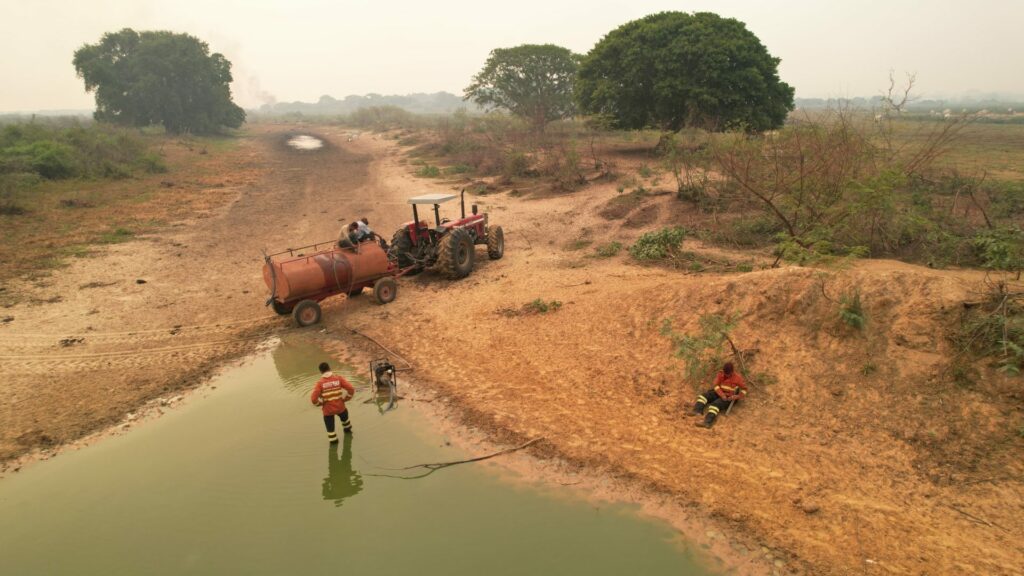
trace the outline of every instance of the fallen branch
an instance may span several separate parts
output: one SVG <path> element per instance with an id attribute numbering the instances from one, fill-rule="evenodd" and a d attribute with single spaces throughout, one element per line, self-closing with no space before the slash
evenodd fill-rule
<path id="1" fill-rule="evenodd" d="M 991 522 L 967 512 L 951 504 L 946 504 L 947 507 L 958 512 L 968 518 L 977 523 L 985 525 L 989 527 L 994 527 L 1009 532 L 1007 529 L 997 524 Z"/>
<path id="2" fill-rule="evenodd" d="M 460 464 L 477 462 L 524 449 L 542 440 L 543 436 L 531 440 L 519 446 L 502 450 L 488 455 L 467 459 L 447 462 L 435 463 L 419 464 L 402 468 L 388 469 L 391 470 L 409 470 L 419 468 L 424 468 L 432 471 Z"/>

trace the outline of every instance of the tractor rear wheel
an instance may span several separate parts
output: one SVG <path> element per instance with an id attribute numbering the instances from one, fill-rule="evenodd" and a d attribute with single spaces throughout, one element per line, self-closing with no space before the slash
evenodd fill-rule
<path id="1" fill-rule="evenodd" d="M 437 262 L 437 267 L 441 272 L 454 279 L 462 278 L 469 275 L 473 271 L 475 255 L 474 246 L 468 231 L 462 228 L 455 228 L 441 240 L 441 245 Z"/>
<path id="2" fill-rule="evenodd" d="M 301 300 L 295 307 L 293 311 L 293 316 L 297 324 L 301 327 L 305 327 L 317 323 L 321 320 L 322 312 L 320 305 L 316 302 L 312 300 Z"/>
<path id="3" fill-rule="evenodd" d="M 293 310 L 294 306 L 286 304 L 279 302 L 276 299 L 271 301 L 271 306 L 275 313 L 283 316 L 291 314 Z"/>
<path id="4" fill-rule="evenodd" d="M 493 260 L 502 258 L 504 251 L 504 243 L 503 230 L 500 226 L 488 227 L 487 238 L 487 249 L 489 258 Z"/>
<path id="5" fill-rule="evenodd" d="M 406 268 L 413 265 L 415 262 L 412 257 L 412 241 L 409 235 L 409 231 L 405 226 L 396 231 L 393 237 L 388 253 L 389 258 L 395 260 L 399 268 Z"/>
<path id="6" fill-rule="evenodd" d="M 379 304 L 387 304 L 394 300 L 397 294 L 397 283 L 393 277 L 384 277 L 377 280 L 374 285 L 373 290 L 374 297 Z"/>

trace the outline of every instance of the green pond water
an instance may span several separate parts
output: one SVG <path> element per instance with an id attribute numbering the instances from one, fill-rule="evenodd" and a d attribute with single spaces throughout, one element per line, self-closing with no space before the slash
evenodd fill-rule
<path id="1" fill-rule="evenodd" d="M 366 381 L 350 368 L 337 370 L 353 378 L 359 392 L 349 408 L 356 434 L 333 447 L 328 444 L 319 410 L 308 402 L 317 363 L 325 359 L 321 352 L 286 343 L 217 379 L 216 388 L 155 420 L 81 450 L 66 453 L 0 480 L 0 575 L 363 574 L 399 575 L 560 574 L 708 575 L 669 526 L 640 517 L 629 507 L 589 503 L 570 488 L 556 489 L 508 479 L 500 467 L 470 464 L 446 468 L 419 479 L 394 478 L 389 468 L 466 458 L 467 454 L 450 446 L 408 402 L 382 415 L 376 405 L 362 403 L 371 396 Z"/>

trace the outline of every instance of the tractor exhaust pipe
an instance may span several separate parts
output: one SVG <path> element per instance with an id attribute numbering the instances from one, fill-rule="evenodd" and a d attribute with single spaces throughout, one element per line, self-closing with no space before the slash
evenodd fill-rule
<path id="1" fill-rule="evenodd" d="M 464 194 L 466 189 L 462 188 L 460 192 L 461 215 L 461 218 L 464 219 L 466 218 L 465 202 Z"/>

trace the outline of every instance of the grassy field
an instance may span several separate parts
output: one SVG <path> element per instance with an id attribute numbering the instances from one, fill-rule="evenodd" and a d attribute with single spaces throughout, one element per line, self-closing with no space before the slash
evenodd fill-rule
<path id="1" fill-rule="evenodd" d="M 1024 124 L 973 123 L 964 129 L 940 163 L 945 166 L 966 173 L 984 173 L 994 180 L 1015 181 L 1024 181 Z"/>
<path id="2" fill-rule="evenodd" d="M 123 242 L 218 204 L 225 193 L 224 162 L 238 146 L 238 137 L 184 138 L 135 131 L 135 136 L 147 156 L 159 159 L 161 169 L 156 171 L 137 170 L 112 177 L 93 175 L 59 179 L 35 179 L 29 185 L 8 187 L 1 199 L 5 208 L 0 215 L 0 281 L 18 277 L 32 278 L 45 275 L 77 258 L 87 257 L 99 246 Z M 4 299 L 9 301 L 16 296 L 5 290 Z"/>

